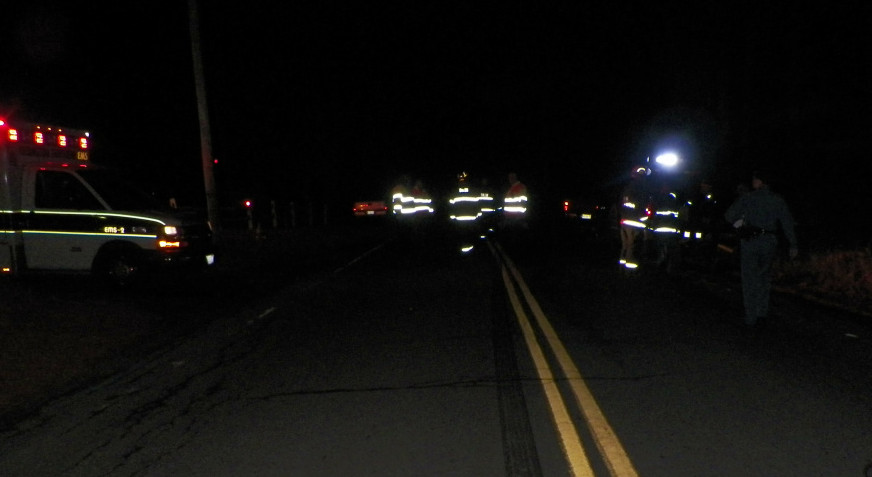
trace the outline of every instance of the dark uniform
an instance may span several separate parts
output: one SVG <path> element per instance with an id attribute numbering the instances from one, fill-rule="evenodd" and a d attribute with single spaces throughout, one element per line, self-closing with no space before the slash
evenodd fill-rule
<path id="1" fill-rule="evenodd" d="M 648 197 L 643 183 L 644 167 L 633 171 L 630 182 L 625 187 L 622 192 L 619 207 L 621 246 L 619 264 L 622 268 L 635 269 L 639 266 L 636 250 L 638 240 L 644 231 L 646 218 L 645 207 L 648 201 Z"/>
<path id="2" fill-rule="evenodd" d="M 680 215 L 684 244 L 684 249 L 691 260 L 708 267 L 716 267 L 718 254 L 719 234 L 727 227 L 722 217 L 724 211 L 719 209 L 720 205 L 718 199 L 714 194 L 711 185 L 704 181 L 699 184 L 699 188 L 681 208 Z"/>
<path id="3" fill-rule="evenodd" d="M 752 326 L 767 316 L 770 298 L 772 265 L 776 256 L 778 242 L 776 234 L 780 228 L 789 243 L 791 259 L 796 256 L 797 242 L 792 215 L 782 197 L 772 192 L 759 176 L 755 176 L 753 183 L 754 187 L 753 191 L 738 198 L 725 213 L 725 218 L 738 229 L 741 240 L 740 248 L 741 274 L 746 324 Z"/>
<path id="4" fill-rule="evenodd" d="M 680 209 L 680 201 L 677 193 L 670 190 L 664 186 L 659 192 L 653 195 L 651 216 L 647 220 L 646 229 L 653 237 L 656 248 L 655 264 L 659 267 L 663 267 L 669 273 L 676 271 L 678 265 L 679 243 L 681 229 L 679 213 Z"/>

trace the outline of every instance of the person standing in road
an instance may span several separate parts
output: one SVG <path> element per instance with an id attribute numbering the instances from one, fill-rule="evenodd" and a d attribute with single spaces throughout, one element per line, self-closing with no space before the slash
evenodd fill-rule
<path id="1" fill-rule="evenodd" d="M 658 190 L 651 195 L 651 203 L 650 215 L 646 223 L 646 232 L 651 234 L 656 253 L 654 262 L 658 268 L 662 268 L 668 275 L 678 271 L 680 253 L 679 242 L 681 229 L 680 220 L 681 207 L 678 192 L 671 188 L 667 181 L 661 180 Z"/>
<path id="2" fill-rule="evenodd" d="M 427 194 L 424 188 L 423 181 L 420 179 L 416 179 L 413 186 L 411 190 L 411 195 L 416 198 L 423 198 L 427 196 Z"/>
<path id="3" fill-rule="evenodd" d="M 794 220 L 784 199 L 770 190 L 768 183 L 769 178 L 763 171 L 755 171 L 752 177 L 752 191 L 739 197 L 728 209 L 723 217 L 737 229 L 740 239 L 740 252 L 741 278 L 745 313 L 744 322 L 750 327 L 754 327 L 767 318 L 770 298 L 772 265 L 776 257 L 778 245 L 777 233 L 780 228 L 789 245 L 789 256 L 792 260 L 798 255 L 797 239 L 794 227 Z"/>
<path id="4" fill-rule="evenodd" d="M 406 206 L 406 202 L 410 199 L 410 183 L 411 181 L 409 176 L 405 174 L 401 175 L 396 184 L 390 191 L 391 197 L 393 214 L 398 215 L 402 215 L 403 211 Z"/>
<path id="5" fill-rule="evenodd" d="M 644 221 L 645 214 L 644 210 L 648 200 L 643 182 L 647 172 L 646 167 L 640 166 L 631 171 L 630 181 L 624 188 L 621 195 L 619 206 L 620 214 L 619 218 L 620 224 L 621 250 L 619 260 L 620 267 L 630 270 L 636 269 L 639 265 L 636 255 L 637 241 L 642 235 L 645 225 Z"/>
<path id="6" fill-rule="evenodd" d="M 527 189 L 526 185 L 521 182 L 515 172 L 508 172 L 508 181 L 510 185 L 505 195 L 503 209 L 504 227 L 510 229 L 527 229 L 527 208 L 528 202 Z"/>

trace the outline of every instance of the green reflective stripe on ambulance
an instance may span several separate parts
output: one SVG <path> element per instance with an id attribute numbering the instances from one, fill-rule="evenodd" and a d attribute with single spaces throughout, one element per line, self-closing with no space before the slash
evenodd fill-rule
<path id="1" fill-rule="evenodd" d="M 143 238 L 153 239 L 157 238 L 157 235 L 151 235 L 119 233 L 82 232 L 68 231 L 37 230 L 22 230 L 21 232 L 25 234 L 61 235 L 70 235 L 93 236 L 107 236 L 120 237 Z"/>

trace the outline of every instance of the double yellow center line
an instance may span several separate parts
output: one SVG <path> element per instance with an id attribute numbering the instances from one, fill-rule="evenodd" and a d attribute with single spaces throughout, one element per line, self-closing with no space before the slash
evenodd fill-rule
<path id="1" fill-rule="evenodd" d="M 512 306 L 515 312 L 527 346 L 534 363 L 554 420 L 572 475 L 593 477 L 594 473 L 586 454 L 576 427 L 570 416 L 567 406 L 561 394 L 546 357 L 537 339 L 536 334 L 516 291 L 516 284 L 534 317 L 537 325 L 556 359 L 561 371 L 569 385 L 599 452 L 609 472 L 612 477 L 637 477 L 637 473 L 621 443 L 605 417 L 573 361 L 517 269 L 498 244 L 494 243 L 490 248 L 500 261 L 503 280 Z"/>

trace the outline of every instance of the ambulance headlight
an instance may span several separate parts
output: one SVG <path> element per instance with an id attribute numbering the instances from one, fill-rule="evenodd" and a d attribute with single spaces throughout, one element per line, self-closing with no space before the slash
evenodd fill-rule
<path id="1" fill-rule="evenodd" d="M 164 228 L 164 235 L 169 236 L 173 236 L 178 235 L 178 230 L 176 226 L 169 225 L 165 225 Z"/>

